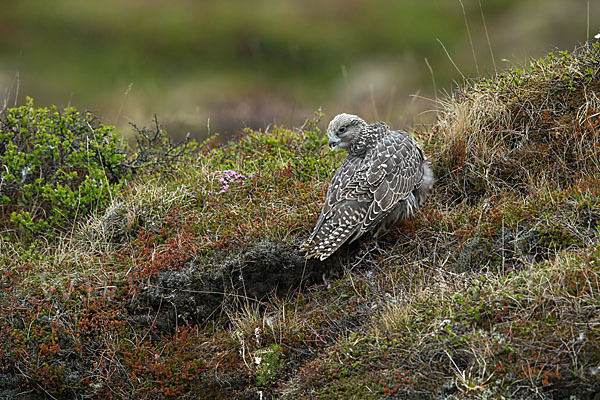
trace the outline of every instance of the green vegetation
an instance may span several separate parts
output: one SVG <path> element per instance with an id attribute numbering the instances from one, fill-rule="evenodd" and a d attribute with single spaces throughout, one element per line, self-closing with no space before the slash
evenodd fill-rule
<path id="1" fill-rule="evenodd" d="M 129 2 L 110 0 L 102 5 L 74 0 L 59 0 L 52 3 L 25 0 L 5 3 L 0 18 L 3 33 L 0 37 L 0 82 L 9 94 L 28 93 L 40 104 L 74 105 L 81 109 L 91 108 L 102 115 L 105 123 L 115 124 L 125 134 L 128 122 L 159 111 L 162 121 L 171 125 L 170 133 L 182 136 L 190 130 L 197 139 L 206 137 L 206 122 L 209 117 L 213 131 L 226 127 L 231 135 L 245 125 L 262 127 L 274 120 L 288 122 L 290 110 L 295 109 L 295 118 L 302 118 L 317 104 L 337 103 L 359 85 L 361 91 L 368 91 L 369 84 L 379 82 L 379 64 L 392 81 L 375 94 L 382 104 L 390 94 L 386 88 L 397 86 L 397 94 L 419 92 L 431 97 L 431 77 L 422 59 L 427 58 L 434 68 L 438 87 L 448 87 L 458 75 L 435 38 L 440 39 L 458 61 L 464 73 L 473 76 L 475 71 L 470 52 L 465 51 L 465 25 L 459 3 L 381 0 L 329 1 L 258 0 L 251 2 L 241 0 L 197 2 L 186 0 L 170 4 L 157 1 Z M 482 3 L 491 30 L 496 24 L 503 28 L 491 31 L 492 38 L 500 43 L 505 30 L 501 23 L 493 24 L 493 20 L 502 20 L 523 2 L 512 0 L 488 0 Z M 466 13 L 481 53 L 489 51 L 481 27 L 481 12 L 477 2 L 465 1 Z M 251 107 L 251 113 L 232 115 L 231 110 L 241 100 Z M 479 57 L 480 68 L 491 67 L 489 57 Z M 569 25 L 559 27 L 562 36 L 576 30 Z M 578 32 L 571 34 L 572 42 L 585 38 Z M 397 104 L 410 100 L 399 94 Z M 506 56 L 495 46 L 499 59 Z"/>
<path id="2" fill-rule="evenodd" d="M 10 217 L 10 221 L 30 235 L 34 235 L 52 228 L 71 225 L 78 215 L 87 215 L 92 209 L 103 209 L 123 186 L 130 176 L 124 166 L 125 152 L 112 128 L 101 125 L 90 113 L 81 114 L 71 107 L 60 111 L 54 107 L 50 111 L 46 108 L 34 109 L 33 100 L 29 98 L 25 106 L 7 110 L 0 123 L 0 164 L 3 168 L 0 172 L 0 215 L 5 218 Z M 0 226 L 6 226 L 6 222 L 0 217 Z"/>
<path id="3" fill-rule="evenodd" d="M 525 71 L 509 70 L 492 78 L 471 81 L 446 100 L 433 128 L 415 134 L 432 160 L 437 178 L 434 194 L 416 218 L 403 222 L 380 241 L 365 240 L 342 249 L 324 263 L 304 261 L 296 248 L 316 221 L 330 176 L 345 154 L 329 151 L 318 124 L 322 114 L 297 131 L 278 126 L 264 132 L 247 130 L 226 145 L 211 137 L 181 164 L 155 164 L 142 145 L 126 159 L 139 161 L 137 174 L 108 199 L 104 208 L 95 205 L 87 215 L 76 214 L 71 229 L 62 230 L 60 235 L 26 245 L 7 233 L 0 238 L 0 388 L 0 396 L 13 396 L 26 388 L 34 398 L 280 398 L 285 399 L 408 398 L 412 399 L 593 398 L 600 388 L 600 146 L 598 136 L 600 125 L 600 46 L 595 42 L 570 53 L 557 53 L 535 62 Z M 137 130 L 150 143 L 161 131 L 157 124 L 154 130 Z M 176 154 L 168 150 L 147 151 L 152 154 Z M 55 119 L 46 118 L 49 134 Z"/>
<path id="4" fill-rule="evenodd" d="M 123 4 L 112 0 L 109 7 L 64 0 L 54 5 L 25 1 L 8 5 L 2 20 L 20 33 L 29 36 L 25 48 L 21 49 L 22 41 L 0 39 L 5 52 L 24 49 L 22 57 L 33 67 L 38 63 L 54 69 L 39 71 L 48 74 L 67 75 L 89 91 L 105 90 L 104 83 L 116 77 L 123 79 L 123 71 L 132 79 L 142 79 L 162 83 L 175 75 L 184 75 L 189 83 L 192 76 L 221 76 L 225 73 L 246 88 L 252 82 L 302 79 L 306 91 L 323 91 L 319 87 L 340 75 L 340 66 L 383 50 L 410 48 L 419 51 L 437 49 L 436 36 L 454 41 L 465 27 L 461 18 L 448 18 L 448 13 L 460 17 L 462 12 L 456 4 L 425 4 L 418 2 L 399 3 L 388 0 L 379 0 L 376 4 L 359 1 L 350 6 L 340 0 L 324 5 L 314 0 L 303 4 L 288 1 L 277 2 L 269 0 L 252 3 L 236 0 L 229 3 L 207 2 L 200 4 L 190 1 L 167 5 L 156 2 L 149 4 Z M 508 8 L 513 2 L 496 0 L 485 4 L 490 13 Z M 80 54 L 75 63 L 64 63 L 64 51 Z M 49 39 L 64 46 L 63 53 L 48 45 Z M 479 6 L 467 4 L 474 17 L 478 17 Z M 89 79 L 89 70 L 98 71 L 97 79 Z M 156 21 L 157 12 L 165 17 Z M 37 35 L 41 31 L 51 38 Z M 429 22 L 423 25 L 424 15 Z"/>
<path id="5" fill-rule="evenodd" d="M 139 129 L 134 125 L 137 135 L 137 150 L 133 155 L 112 127 L 103 125 L 89 112 L 82 114 L 73 108 L 58 109 L 34 108 L 33 99 L 28 98 L 25 106 L 8 109 L 0 121 L 0 226 L 7 230 L 15 229 L 22 239 L 42 234 L 53 234 L 70 229 L 76 218 L 86 216 L 93 210 L 100 212 L 112 201 L 114 196 L 127 182 L 136 173 L 162 166 L 179 162 L 182 157 L 194 151 L 195 145 L 192 141 L 173 146 L 165 131 L 160 129 L 157 120 L 155 130 Z"/>

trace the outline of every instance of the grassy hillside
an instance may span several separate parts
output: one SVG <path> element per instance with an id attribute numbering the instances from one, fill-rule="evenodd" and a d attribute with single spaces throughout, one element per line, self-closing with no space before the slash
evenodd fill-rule
<path id="1" fill-rule="evenodd" d="M 414 133 L 433 162 L 437 179 L 434 194 L 416 218 L 401 223 L 380 241 L 365 240 L 342 248 L 326 262 L 305 261 L 296 248 L 316 221 L 329 178 L 345 154 L 328 150 L 317 119 L 296 130 L 276 126 L 266 132 L 246 131 L 228 145 L 212 139 L 200 145 L 198 153 L 152 152 L 146 163 L 123 151 L 112 172 L 105 175 L 107 202 L 91 201 L 85 212 L 69 215 L 39 205 L 47 190 L 33 197 L 32 186 L 20 186 L 29 172 L 11 175 L 12 198 L 2 185 L 0 257 L 0 397 L 23 399 L 54 398 L 422 399 L 437 398 L 565 398 L 594 399 L 600 391 L 600 135 L 600 46 L 596 43 L 570 52 L 558 52 L 531 63 L 527 71 L 508 70 L 492 78 L 470 81 L 442 102 L 437 122 L 429 130 Z M 15 151 L 8 132 L 24 132 L 14 110 L 7 110 L 0 126 L 0 151 Z M 58 181 L 76 202 L 82 199 L 80 175 L 92 167 L 85 165 L 64 171 L 71 179 Z M 26 132 L 38 132 L 34 117 Z M 6 165 L 27 172 L 25 164 Z M 143 138 L 152 138 L 152 130 L 144 130 Z M 44 223 L 49 215 L 65 216 Z"/>

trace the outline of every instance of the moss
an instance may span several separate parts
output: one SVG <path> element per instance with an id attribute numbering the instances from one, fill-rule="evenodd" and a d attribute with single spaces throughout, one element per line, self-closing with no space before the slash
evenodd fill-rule
<path id="1" fill-rule="evenodd" d="M 266 348 L 257 350 L 255 353 L 255 363 L 258 364 L 256 372 L 256 383 L 258 387 L 263 386 L 273 381 L 276 376 L 278 371 L 283 367 L 283 361 L 281 358 L 281 347 L 275 343 Z"/>

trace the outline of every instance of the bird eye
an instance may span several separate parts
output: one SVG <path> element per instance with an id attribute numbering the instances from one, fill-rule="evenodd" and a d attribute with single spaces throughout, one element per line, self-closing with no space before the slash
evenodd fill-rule
<path id="1" fill-rule="evenodd" d="M 346 132 L 347 128 L 346 126 L 343 126 L 338 129 L 338 133 L 341 133 L 339 134 Z"/>

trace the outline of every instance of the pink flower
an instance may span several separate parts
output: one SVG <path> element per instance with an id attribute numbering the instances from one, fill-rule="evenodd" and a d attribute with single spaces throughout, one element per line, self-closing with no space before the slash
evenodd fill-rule
<path id="1" fill-rule="evenodd" d="M 230 188 L 230 184 L 234 183 L 244 185 L 248 178 L 244 175 L 238 172 L 231 170 L 224 170 L 222 171 L 214 171 L 211 175 L 215 176 L 216 175 L 221 176 L 218 178 L 218 182 L 221 186 L 221 189 L 217 192 L 209 191 L 210 194 L 220 193 L 224 193 Z"/>

